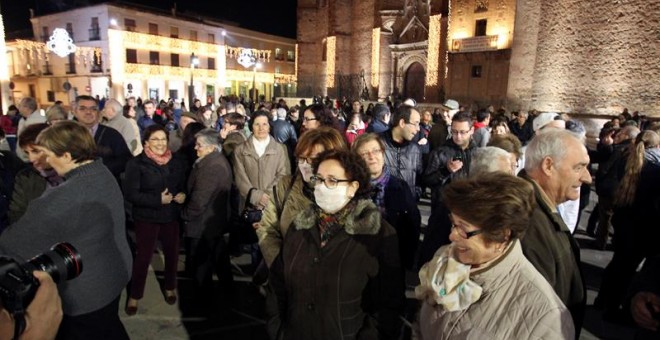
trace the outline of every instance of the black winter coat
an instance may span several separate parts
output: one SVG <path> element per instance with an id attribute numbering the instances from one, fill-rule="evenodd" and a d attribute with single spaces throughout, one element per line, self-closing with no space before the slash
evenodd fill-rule
<path id="1" fill-rule="evenodd" d="M 181 205 L 173 201 L 169 204 L 161 204 L 161 194 L 166 188 L 173 196 L 181 192 L 185 192 L 185 163 L 176 153 L 166 165 L 160 166 L 146 156 L 144 152 L 127 163 L 124 182 L 124 192 L 125 200 L 132 205 L 132 216 L 135 221 L 155 223 L 167 223 L 177 220 L 179 216 Z"/>
<path id="2" fill-rule="evenodd" d="M 389 167 L 391 174 L 405 181 L 409 186 L 416 201 L 421 194 L 421 188 L 418 183 L 419 179 L 423 172 L 423 167 L 422 154 L 418 144 L 413 142 L 398 143 L 392 139 L 392 131 L 388 130 L 380 134 L 381 138 L 386 145 L 385 154 L 385 164 Z"/>
<path id="3" fill-rule="evenodd" d="M 398 238 L 402 264 L 404 268 L 409 269 L 413 268 L 416 250 L 419 242 L 421 220 L 421 216 L 415 200 L 410 191 L 409 187 L 406 182 L 398 178 L 391 176 L 385 189 L 384 202 L 385 211 L 383 216 L 387 222 L 395 228 Z"/>

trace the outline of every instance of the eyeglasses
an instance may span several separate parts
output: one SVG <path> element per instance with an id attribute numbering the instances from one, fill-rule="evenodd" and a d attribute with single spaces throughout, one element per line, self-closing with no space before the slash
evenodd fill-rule
<path id="1" fill-rule="evenodd" d="M 97 111 L 98 109 L 98 107 L 94 106 L 89 107 L 83 106 L 79 106 L 77 109 L 80 111 Z"/>
<path id="2" fill-rule="evenodd" d="M 322 177 L 317 175 L 313 175 L 310 179 L 310 183 L 314 186 L 320 185 L 321 183 L 325 183 L 326 188 L 331 189 L 335 189 L 338 185 L 338 183 L 343 182 L 351 182 L 351 180 L 345 179 L 325 178 L 325 179 Z"/>
<path id="3" fill-rule="evenodd" d="M 480 234 L 484 231 L 481 229 L 468 232 L 465 231 L 463 226 L 459 224 L 455 223 L 451 215 L 449 215 L 449 218 L 452 225 L 452 231 L 455 230 L 458 234 L 460 236 L 464 239 L 468 239 L 472 237 Z"/>
<path id="4" fill-rule="evenodd" d="M 316 157 L 297 157 L 298 159 L 298 163 L 301 164 L 306 163 L 310 165 L 312 165 Z"/>
<path id="5" fill-rule="evenodd" d="M 406 123 L 406 125 L 410 125 L 416 128 L 419 128 L 420 127 L 420 123 L 419 122 L 417 123 Z"/>
<path id="6" fill-rule="evenodd" d="M 453 130 L 452 128 L 451 133 L 453 135 L 466 135 L 471 131 L 469 130 Z"/>
<path id="7" fill-rule="evenodd" d="M 167 138 L 151 138 L 147 140 L 150 142 L 167 142 Z"/>
<path id="8" fill-rule="evenodd" d="M 358 155 L 364 158 L 368 156 L 373 156 L 380 155 L 384 152 L 383 151 L 382 149 L 372 149 L 374 150 L 360 152 Z"/>
<path id="9" fill-rule="evenodd" d="M 314 118 L 304 117 L 303 119 L 306 121 L 313 121 L 318 119 Z"/>

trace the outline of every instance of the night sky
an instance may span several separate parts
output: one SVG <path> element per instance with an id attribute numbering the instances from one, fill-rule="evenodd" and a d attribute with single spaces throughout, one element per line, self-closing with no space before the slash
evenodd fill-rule
<path id="1" fill-rule="evenodd" d="M 160 0 L 134 0 L 125 2 L 140 4 L 163 9 L 170 9 L 176 2 L 178 13 L 193 12 L 209 17 L 227 20 L 236 23 L 241 27 L 258 31 L 296 39 L 296 0 L 210 0 L 202 1 L 194 0 L 182 1 Z M 31 35 L 31 26 L 29 20 L 29 8 L 35 9 L 36 16 L 92 4 L 102 3 L 110 1 L 79 0 L 0 0 L 1 8 L 8 39 L 19 37 L 25 37 Z"/>

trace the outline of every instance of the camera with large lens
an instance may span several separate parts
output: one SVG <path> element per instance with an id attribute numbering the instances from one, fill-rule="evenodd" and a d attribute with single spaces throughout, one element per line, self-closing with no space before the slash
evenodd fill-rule
<path id="1" fill-rule="evenodd" d="M 33 271 L 44 271 L 49 273 L 55 283 L 57 283 L 78 277 L 82 271 L 82 261 L 79 253 L 70 243 L 58 243 L 45 253 L 38 255 L 26 262 L 22 264 L 11 258 L 4 256 L 0 256 L 0 303 L 3 308 L 16 317 L 18 315 L 22 316 L 34 297 L 39 286 L 39 282 L 32 274 Z"/>

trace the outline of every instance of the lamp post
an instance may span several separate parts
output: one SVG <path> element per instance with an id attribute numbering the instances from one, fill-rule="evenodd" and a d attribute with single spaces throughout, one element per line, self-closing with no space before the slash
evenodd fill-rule
<path id="1" fill-rule="evenodd" d="M 194 85 L 193 81 L 194 79 L 193 74 L 195 66 L 199 66 L 199 59 L 195 56 L 194 51 L 191 55 L 190 60 L 190 82 L 188 88 L 189 100 L 189 104 L 188 111 L 192 111 L 192 109 L 194 105 Z"/>
<path id="2" fill-rule="evenodd" d="M 259 67 L 260 69 L 261 64 L 259 63 L 255 63 L 253 70 L 253 82 L 252 86 L 253 96 L 252 94 L 254 105 L 255 103 L 255 108 L 257 105 L 257 100 L 256 81 L 256 72 Z"/>

